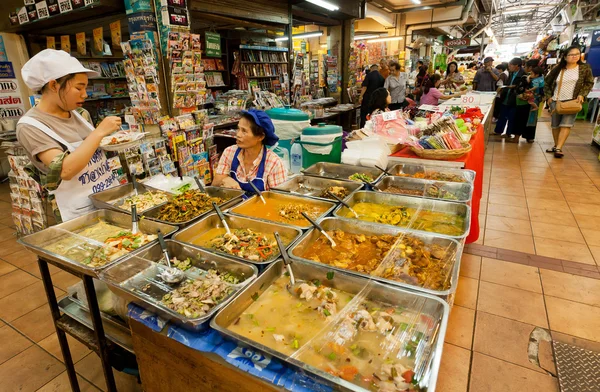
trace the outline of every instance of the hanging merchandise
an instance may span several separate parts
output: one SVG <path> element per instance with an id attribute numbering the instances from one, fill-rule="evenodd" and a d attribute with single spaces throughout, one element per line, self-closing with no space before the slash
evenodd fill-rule
<path id="1" fill-rule="evenodd" d="M 327 76 L 327 84 L 329 92 L 336 93 L 338 90 L 339 78 L 338 73 L 338 69 L 337 56 L 327 56 L 326 62 Z"/>
<path id="2" fill-rule="evenodd" d="M 76 34 L 77 52 L 79 55 L 84 56 L 86 55 L 86 41 L 85 32 L 81 32 Z"/>
<path id="3" fill-rule="evenodd" d="M 199 106 L 203 106 L 206 101 L 207 93 L 207 84 L 202 57 L 200 39 L 200 35 L 184 32 L 168 32 L 168 55 L 170 59 L 171 69 L 171 84 L 173 95 L 173 109 L 183 109 L 194 110 Z M 219 80 L 212 77 L 211 82 L 215 85 L 224 85 L 223 80 Z"/>
<path id="4" fill-rule="evenodd" d="M 61 36 L 61 50 L 62 50 L 70 54 L 71 50 L 70 37 L 69 35 L 65 35 Z"/>
<path id="5" fill-rule="evenodd" d="M 121 43 L 121 22 L 122 21 L 118 20 L 117 21 L 110 23 L 111 39 L 113 49 L 114 48 L 119 48 Z"/>
<path id="6" fill-rule="evenodd" d="M 100 27 L 93 29 L 93 37 L 94 47 L 95 51 L 102 53 L 103 51 L 103 27 Z"/>

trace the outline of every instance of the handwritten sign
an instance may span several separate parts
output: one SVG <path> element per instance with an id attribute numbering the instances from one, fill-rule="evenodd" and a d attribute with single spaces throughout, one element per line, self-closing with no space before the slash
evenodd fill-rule
<path id="1" fill-rule="evenodd" d="M 392 111 L 388 112 L 384 112 L 382 115 L 383 120 L 385 121 L 396 120 L 397 118 L 397 111 Z"/>
<path id="2" fill-rule="evenodd" d="M 466 105 L 472 105 L 476 106 L 480 105 L 481 100 L 481 96 L 477 94 L 467 94 L 461 96 L 461 104 Z"/>

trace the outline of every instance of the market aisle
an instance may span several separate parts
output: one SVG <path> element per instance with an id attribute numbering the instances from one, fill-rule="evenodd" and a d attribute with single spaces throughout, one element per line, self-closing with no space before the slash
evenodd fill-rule
<path id="1" fill-rule="evenodd" d="M 555 373 L 550 344 L 542 341 L 539 356 L 541 368 L 529 361 L 526 347 L 534 327 L 550 329 L 554 339 L 600 352 L 600 223 L 596 223 L 600 210 L 600 167 L 597 150 L 588 146 L 592 127 L 579 121 L 565 149 L 565 159 L 557 160 L 543 151 L 552 145 L 549 124 L 542 121 L 539 125 L 538 144 L 509 144 L 498 138 L 488 144 L 481 215 L 481 235 L 478 243 L 468 246 L 463 257 L 458 290 L 451 314 L 437 390 L 443 392 L 558 392 L 557 382 L 543 368 Z M 37 391 L 68 391 L 68 382 L 40 280 L 35 258 L 14 241 L 7 184 L 0 184 L 0 276 L 0 377 L 6 390 Z M 103 389 L 102 371 L 97 356 L 70 338 L 83 391 Z M 77 279 L 50 266 L 57 294 L 62 296 Z M 134 378 L 115 372 L 120 391 L 141 391 Z"/>

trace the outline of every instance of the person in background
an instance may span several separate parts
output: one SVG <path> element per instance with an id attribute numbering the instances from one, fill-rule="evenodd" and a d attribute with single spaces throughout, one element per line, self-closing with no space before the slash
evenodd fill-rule
<path id="1" fill-rule="evenodd" d="M 506 83 L 502 88 L 501 93 L 501 105 L 500 112 L 493 135 L 502 135 L 506 127 L 506 137 L 516 134 L 515 118 L 516 112 L 516 89 L 517 85 L 524 73 L 522 66 L 522 60 L 516 56 L 508 63 L 509 76 Z"/>
<path id="2" fill-rule="evenodd" d="M 477 63 L 475 62 L 471 62 L 473 63 L 469 63 L 468 68 L 470 70 L 477 71 L 478 69 L 479 68 Z"/>
<path id="3" fill-rule="evenodd" d="M 390 68 L 387 63 L 382 61 L 380 65 L 380 72 L 381 76 L 385 79 L 390 75 Z"/>
<path id="4" fill-rule="evenodd" d="M 367 115 L 371 112 L 368 111 L 371 98 L 372 95 L 375 90 L 384 86 L 385 80 L 379 72 L 379 67 L 376 63 L 370 67 L 370 72 L 365 78 L 362 83 L 362 87 L 359 99 L 361 103 L 361 119 L 360 128 L 363 128 L 367 119 Z"/>
<path id="5" fill-rule="evenodd" d="M 524 129 L 522 137 L 526 139 L 528 143 L 533 143 L 535 138 L 537 124 L 539 112 L 539 103 L 543 101 L 544 87 L 543 68 L 537 66 L 532 68 L 529 78 L 529 87 L 523 94 L 523 99 L 526 100 L 529 106 L 522 110 L 524 110 L 523 116 L 526 117 Z M 526 112 L 527 108 L 530 111 Z"/>
<path id="6" fill-rule="evenodd" d="M 441 85 L 451 90 L 455 90 L 465 83 L 463 77 L 458 70 L 458 65 L 455 61 L 448 63 L 445 79 L 441 83 Z"/>
<path id="7" fill-rule="evenodd" d="M 264 111 L 251 109 L 242 112 L 236 135 L 236 144 L 225 149 L 219 161 L 213 182 L 214 186 L 224 187 L 244 190 L 249 195 L 255 193 L 250 183 L 251 182 L 261 191 L 266 191 L 286 181 L 286 171 L 283 163 L 279 157 L 266 147 L 274 145 L 279 139 L 275 132 L 274 126 L 271 120 Z"/>
<path id="8" fill-rule="evenodd" d="M 414 95 L 417 101 L 418 101 L 423 93 L 423 88 L 429 78 L 429 76 L 427 73 L 427 67 L 424 65 L 422 65 L 419 70 L 419 72 L 416 78 L 415 84 L 415 88 L 413 92 Z"/>
<path id="9" fill-rule="evenodd" d="M 374 91 L 372 95 L 371 100 L 369 107 L 369 115 L 366 117 L 369 121 L 373 116 L 389 111 L 389 106 L 391 102 L 391 96 L 387 89 L 382 87 Z"/>
<path id="10" fill-rule="evenodd" d="M 405 98 L 406 94 L 406 85 L 407 83 L 406 74 L 402 73 L 400 65 L 396 62 L 392 62 L 390 65 L 391 73 L 389 77 L 385 81 L 384 88 L 388 90 L 391 96 L 391 103 L 389 106 L 390 110 L 397 110 L 407 106 Z"/>
<path id="11" fill-rule="evenodd" d="M 427 81 L 423 89 L 423 94 L 421 97 L 421 104 L 433 105 L 436 106 L 439 104 L 439 99 L 444 100 L 460 96 L 464 93 L 458 93 L 450 95 L 446 95 L 440 92 L 438 88 L 441 84 L 441 75 L 433 74 Z"/>
<path id="12" fill-rule="evenodd" d="M 545 98 L 550 107 L 550 110 L 552 114 L 551 125 L 555 145 L 545 152 L 554 153 L 555 158 L 561 158 L 564 156 L 562 149 L 570 133 L 570 129 L 574 124 L 577 114 L 560 115 L 556 111 L 556 102 L 572 100 L 576 99 L 579 103 L 583 103 L 586 97 L 590 92 L 594 84 L 594 79 L 591 68 L 589 65 L 581 61 L 581 50 L 579 46 L 571 46 L 565 52 L 560 62 L 546 77 L 544 90 Z"/>
<path id="13" fill-rule="evenodd" d="M 507 66 L 509 65 L 506 63 L 502 63 L 495 66 L 499 73 L 499 78 L 496 84 L 496 89 L 497 93 L 495 99 L 492 123 L 496 123 L 500 113 L 501 103 L 500 95 L 502 90 L 501 89 L 507 81 L 508 75 Z"/>
<path id="14" fill-rule="evenodd" d="M 478 70 L 473 80 L 473 90 L 477 91 L 486 92 L 492 92 L 496 91 L 497 87 L 497 83 L 500 78 L 500 73 L 493 67 L 493 63 L 494 59 L 491 57 L 486 57 L 484 60 L 484 66 Z"/>
<path id="15" fill-rule="evenodd" d="M 441 76 L 441 73 L 440 66 L 436 66 L 435 71 L 434 73 L 436 74 L 440 74 Z"/>

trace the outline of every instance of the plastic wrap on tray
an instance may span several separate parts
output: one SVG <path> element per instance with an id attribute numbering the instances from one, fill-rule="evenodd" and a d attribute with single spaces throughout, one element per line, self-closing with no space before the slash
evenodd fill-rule
<path id="1" fill-rule="evenodd" d="M 398 164 L 389 170 L 393 176 L 406 177 L 420 179 L 439 181 L 456 182 L 458 183 L 473 182 L 476 173 L 470 170 L 455 169 L 443 167 L 418 165 L 402 164 Z"/>

